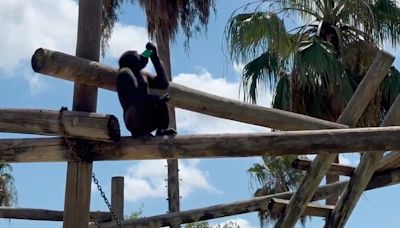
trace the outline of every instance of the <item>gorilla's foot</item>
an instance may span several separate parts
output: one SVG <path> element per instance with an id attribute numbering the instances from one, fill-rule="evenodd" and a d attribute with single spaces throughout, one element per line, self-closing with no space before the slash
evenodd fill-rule
<path id="1" fill-rule="evenodd" d="M 166 135 L 169 136 L 176 135 L 177 133 L 177 131 L 176 130 L 172 128 L 167 128 L 169 129 L 158 129 L 156 132 L 156 136 L 162 136 Z"/>
<path id="2" fill-rule="evenodd" d="M 146 134 L 132 134 L 133 139 L 134 138 L 137 138 L 143 141 L 148 141 L 153 137 L 154 137 L 153 135 L 149 133 L 144 133 Z"/>

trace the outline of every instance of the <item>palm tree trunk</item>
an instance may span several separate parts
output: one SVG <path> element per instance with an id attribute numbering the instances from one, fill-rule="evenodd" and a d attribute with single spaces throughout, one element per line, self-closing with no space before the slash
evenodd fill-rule
<path id="1" fill-rule="evenodd" d="M 169 212 L 180 212 L 179 182 L 179 178 L 178 159 L 167 159 L 168 175 L 168 194 Z M 159 56 L 164 66 L 168 80 L 172 81 L 170 55 L 169 40 L 162 37 L 156 34 L 157 45 L 158 47 Z M 175 111 L 174 107 L 169 106 L 170 123 L 170 127 L 171 127 L 176 129 L 176 124 Z M 169 227 L 179 227 L 179 223 L 171 226 Z"/>

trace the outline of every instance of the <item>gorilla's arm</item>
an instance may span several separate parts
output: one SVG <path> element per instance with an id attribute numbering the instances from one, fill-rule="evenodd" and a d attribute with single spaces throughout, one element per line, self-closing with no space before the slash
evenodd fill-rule
<path id="1" fill-rule="evenodd" d="M 120 101 L 124 109 L 128 109 L 127 108 L 132 105 L 145 104 L 154 104 L 159 103 L 164 101 L 160 96 L 148 94 L 146 88 L 141 88 L 136 78 L 131 71 L 126 68 L 122 68 L 124 69 L 120 70 L 117 79 L 117 90 Z"/>
<path id="2" fill-rule="evenodd" d="M 167 80 L 163 64 L 157 56 L 151 58 L 152 61 L 157 75 L 154 77 L 153 77 L 146 75 L 147 76 L 148 83 L 150 88 L 155 88 L 164 90 L 168 88 L 169 84 L 168 80 Z"/>

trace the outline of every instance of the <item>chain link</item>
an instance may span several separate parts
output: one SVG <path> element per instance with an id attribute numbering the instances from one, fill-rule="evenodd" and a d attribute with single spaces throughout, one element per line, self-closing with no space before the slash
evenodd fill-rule
<path id="1" fill-rule="evenodd" d="M 81 161 L 83 160 L 81 158 L 74 148 L 70 140 L 68 139 L 62 119 L 63 115 L 63 112 L 68 110 L 67 107 L 62 107 L 59 112 L 58 120 L 59 124 L 59 127 L 62 134 L 63 138 L 69 149 L 72 153 L 76 160 Z M 97 178 L 96 177 L 94 172 L 92 172 L 92 176 L 93 181 L 101 195 L 110 212 L 112 217 L 116 222 L 119 228 L 123 228 L 120 220 L 113 209 L 102 188 Z"/>

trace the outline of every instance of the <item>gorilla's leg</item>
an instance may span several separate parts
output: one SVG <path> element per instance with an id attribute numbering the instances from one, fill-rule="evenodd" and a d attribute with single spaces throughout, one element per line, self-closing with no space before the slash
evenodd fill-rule
<path id="1" fill-rule="evenodd" d="M 169 114 L 168 107 L 166 103 L 160 103 L 154 108 L 156 109 L 155 112 L 157 115 L 155 119 L 156 121 L 157 119 L 157 129 L 156 134 L 157 136 L 166 135 L 175 135 L 177 134 L 176 130 L 172 128 L 168 128 L 169 124 Z"/>
<path id="2" fill-rule="evenodd" d="M 148 111 L 145 107 L 137 106 L 139 107 L 132 106 L 128 108 L 128 110 L 124 113 L 124 117 L 125 123 L 133 138 L 140 138 L 144 140 L 148 140 L 149 139 L 153 136 L 150 132 L 156 129 L 156 128 L 149 126 L 147 119 L 148 119 Z"/>

